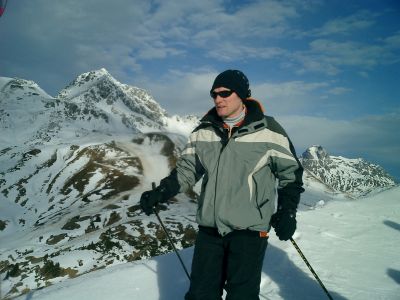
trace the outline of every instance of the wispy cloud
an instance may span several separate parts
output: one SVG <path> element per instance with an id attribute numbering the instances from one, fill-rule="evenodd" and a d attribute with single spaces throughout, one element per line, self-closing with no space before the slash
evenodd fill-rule
<path id="1" fill-rule="evenodd" d="M 341 95 L 349 92 L 353 90 L 352 89 L 344 87 L 335 87 L 327 91 L 330 94 L 337 95 Z"/>
<path id="2" fill-rule="evenodd" d="M 362 10 L 355 13 L 345 17 L 336 18 L 328 21 L 322 25 L 322 27 L 308 31 L 305 35 L 318 36 L 331 36 L 336 34 L 345 35 L 351 34 L 355 31 L 362 30 L 369 28 L 374 25 L 379 14 L 371 12 L 367 10 Z"/>
<path id="3" fill-rule="evenodd" d="M 346 35 L 353 32 L 367 29 L 374 25 L 379 14 L 361 10 L 351 15 L 326 21 L 320 28 L 308 30 L 308 36 L 319 37 L 309 43 L 308 49 L 296 48 L 293 38 L 298 29 L 296 26 L 301 19 L 302 13 L 311 11 L 321 6 L 320 1 L 277 1 L 273 0 L 253 1 L 235 5 L 224 1 L 140 1 L 124 0 L 112 1 L 98 0 L 59 2 L 41 0 L 19 4 L 18 15 L 25 20 L 23 25 L 17 17 L 12 20 L 13 35 L 5 31 L 8 44 L 1 47 L 5 60 L 12 61 L 16 70 L 18 64 L 23 65 L 24 55 L 14 55 L 12 60 L 9 53 L 15 52 L 11 45 L 21 44 L 21 54 L 26 46 L 31 48 L 30 63 L 48 61 L 58 65 L 58 69 L 70 76 L 99 67 L 105 67 L 115 74 L 125 74 L 124 80 L 133 74 L 141 76 L 146 64 L 170 59 L 183 60 L 193 56 L 192 52 L 199 53 L 199 60 L 211 59 L 216 62 L 232 64 L 249 60 L 274 61 L 277 68 L 283 68 L 295 74 L 322 73 L 332 76 L 340 74 L 345 67 L 354 67 L 365 73 L 380 64 L 398 62 L 399 32 L 391 36 L 383 37 L 372 45 L 364 42 L 327 39 L 334 34 Z M 37 70 L 47 70 L 43 64 L 36 63 Z"/>
<path id="4" fill-rule="evenodd" d="M 315 82 L 293 81 L 287 81 L 289 82 L 271 83 L 264 83 L 256 85 L 253 89 L 257 91 L 258 94 L 265 94 L 269 95 L 269 97 L 278 99 L 288 97 L 296 97 L 304 95 L 308 95 L 312 92 L 321 89 L 321 88 L 329 86 L 329 83 L 325 82 Z"/>
<path id="5" fill-rule="evenodd" d="M 148 78 L 142 78 L 136 81 L 140 86 L 152 92 L 151 93 L 157 100 L 169 113 L 182 115 L 193 114 L 200 116 L 204 114 L 214 105 L 209 93 L 212 83 L 218 72 L 210 68 L 204 67 L 204 68 L 196 70 L 196 72 L 175 70 L 171 70 L 166 74 L 156 79 L 148 80 Z"/>
<path id="6" fill-rule="evenodd" d="M 201 116 L 214 105 L 208 92 L 211 87 L 212 83 L 218 72 L 210 67 L 201 69 L 195 72 L 185 71 L 172 71 L 156 80 L 148 80 L 146 77 L 136 81 L 135 83 L 149 90 L 165 109 L 173 114 L 184 114 L 191 113 Z M 321 105 L 326 107 L 325 101 L 328 96 L 322 97 L 319 95 L 340 95 L 351 91 L 344 87 L 337 87 L 334 82 L 323 81 L 317 82 L 295 81 L 282 81 L 280 82 L 251 82 L 252 96 L 261 102 L 267 110 L 267 114 L 294 114 L 302 111 L 310 113 L 318 109 Z"/>
<path id="7" fill-rule="evenodd" d="M 297 72 L 301 74 L 308 72 L 317 72 L 332 75 L 336 75 L 342 71 L 347 67 L 353 67 L 365 72 L 379 65 L 394 64 L 399 62 L 399 57 L 398 53 L 400 43 L 400 39 L 398 34 L 387 37 L 382 41 L 377 41 L 373 44 L 369 44 L 360 42 L 348 41 L 341 42 L 329 39 L 317 39 L 312 41 L 309 45 L 309 50 L 296 52 L 291 55 L 291 60 L 301 66 Z"/>
<path id="8" fill-rule="evenodd" d="M 267 60 L 286 56 L 287 54 L 287 50 L 277 47 L 253 47 L 249 46 L 241 45 L 240 44 L 235 46 L 230 43 L 222 42 L 214 49 L 208 53 L 209 57 L 224 61 L 231 61 L 239 60 L 244 58 L 249 59 L 263 59 Z"/>
<path id="9" fill-rule="evenodd" d="M 19 17 L 12 20 L 13 35 L 6 36 L 9 43 L 16 44 L 18 40 L 30 45 L 34 44 L 34 54 L 40 62 L 50 57 L 56 61 L 60 52 L 70 57 L 64 64 L 65 69 L 77 68 L 83 73 L 85 66 L 98 65 L 102 64 L 109 69 L 116 68 L 115 63 L 127 61 L 129 65 L 124 68 L 120 63 L 119 69 L 123 70 L 130 66 L 135 70 L 141 70 L 141 66 L 151 60 L 159 60 L 177 57 L 184 57 L 195 47 L 203 56 L 222 61 L 231 61 L 236 59 L 251 58 L 268 59 L 281 55 L 284 50 L 278 47 L 264 45 L 264 38 L 277 37 L 290 30 L 289 20 L 298 16 L 297 9 L 302 6 L 294 1 L 283 2 L 271 0 L 250 2 L 243 5 L 239 5 L 233 9 L 223 1 L 206 0 L 201 2 L 193 0 L 183 1 L 131 1 L 126 0 L 112 1 L 81 1 L 75 0 L 67 2 L 43 1 L 28 1 L 18 8 Z M 19 21 L 20 17 L 24 19 L 24 25 Z M 17 63 L 19 58 L 12 59 Z"/>
<path id="10" fill-rule="evenodd" d="M 325 100 L 320 94 L 324 94 L 326 90 L 332 88 L 332 83 L 325 81 L 316 82 L 296 81 L 282 81 L 280 82 L 268 82 L 253 84 L 252 89 L 254 97 L 263 102 L 268 114 L 277 115 L 293 114 L 301 112 L 310 113 L 314 112 L 319 107 L 324 104 Z"/>
<path id="11" fill-rule="evenodd" d="M 395 50 L 400 50 L 400 31 L 397 31 L 396 33 L 384 39 L 385 46 L 390 49 Z"/>

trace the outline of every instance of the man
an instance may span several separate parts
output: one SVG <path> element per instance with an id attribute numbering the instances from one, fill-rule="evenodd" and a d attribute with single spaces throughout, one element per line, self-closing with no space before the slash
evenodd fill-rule
<path id="1" fill-rule="evenodd" d="M 201 193 L 198 200 L 197 221 L 199 225 L 199 230 L 195 245 L 192 264 L 190 288 L 185 297 L 186 300 L 212 300 L 221 299 L 224 288 L 227 292 L 226 300 L 238 299 L 245 300 L 259 299 L 262 264 L 267 245 L 268 233 L 272 224 L 278 237 L 282 240 L 290 240 L 296 229 L 296 211 L 300 198 L 300 193 L 304 191 L 302 187 L 302 167 L 297 158 L 293 146 L 284 130 L 272 117 L 265 116 L 259 103 L 251 97 L 248 79 L 240 70 L 226 70 L 216 77 L 210 92 L 215 106 L 202 118 L 198 127 L 194 129 L 184 150 L 171 174 L 162 180 L 157 188 L 143 193 L 140 201 L 143 211 L 147 214 L 151 214 L 155 205 L 160 202 L 164 202 L 179 192 L 184 192 L 202 178 Z M 276 192 L 278 207 L 275 205 Z"/>

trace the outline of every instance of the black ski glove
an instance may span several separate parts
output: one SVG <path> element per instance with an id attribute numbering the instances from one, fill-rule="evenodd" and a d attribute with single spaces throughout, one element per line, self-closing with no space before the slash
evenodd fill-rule
<path id="1" fill-rule="evenodd" d="M 270 221 L 271 226 L 275 229 L 276 235 L 280 238 L 278 239 L 286 241 L 288 240 L 292 237 L 296 229 L 296 210 L 283 209 L 279 209 L 271 218 L 271 223 Z"/>
<path id="2" fill-rule="evenodd" d="M 163 191 L 163 188 L 159 186 L 159 187 L 156 188 L 152 190 L 144 192 L 141 196 L 140 200 L 140 204 L 141 208 L 146 214 L 146 215 L 150 215 L 154 212 L 153 210 L 155 206 L 159 203 L 166 202 L 167 199 L 165 199 Z"/>

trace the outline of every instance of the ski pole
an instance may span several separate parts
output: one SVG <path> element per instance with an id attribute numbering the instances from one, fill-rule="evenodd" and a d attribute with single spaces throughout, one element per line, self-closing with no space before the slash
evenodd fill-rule
<path id="1" fill-rule="evenodd" d="M 328 291 L 325 287 L 312 267 L 306 258 L 297 244 L 293 239 L 294 238 L 290 238 L 290 240 L 293 245 L 299 254 L 300 256 L 308 267 L 311 272 L 322 288 L 323 289 L 330 300 L 333 300 L 332 296 L 330 295 Z"/>
<path id="2" fill-rule="evenodd" d="M 171 238 L 159 215 L 156 209 L 154 208 L 153 207 L 153 212 L 154 212 L 156 216 L 166 235 L 178 258 L 190 282 L 190 276 L 188 271 L 183 261 L 174 244 L 174 243 Z M 153 191 L 156 187 L 156 184 L 153 182 L 152 181 L 152 185 Z"/>

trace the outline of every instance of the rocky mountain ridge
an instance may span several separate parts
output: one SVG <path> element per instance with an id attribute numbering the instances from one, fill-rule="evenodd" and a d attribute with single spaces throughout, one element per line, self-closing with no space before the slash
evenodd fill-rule
<path id="1" fill-rule="evenodd" d="M 368 162 L 361 158 L 353 159 L 346 158 L 339 156 L 331 156 L 322 146 L 316 145 L 307 149 L 302 155 L 300 159 L 303 166 L 308 173 L 323 182 L 334 190 L 340 192 L 344 193 L 356 198 L 378 190 L 389 188 L 396 185 L 394 178 L 389 175 L 382 167 Z"/>
<path id="2" fill-rule="evenodd" d="M 138 204 L 141 193 L 150 188 L 152 182 L 157 182 L 169 173 L 186 142 L 187 134 L 198 122 L 197 117 L 170 117 L 145 90 L 119 83 L 104 69 L 81 74 L 55 97 L 51 97 L 34 82 L 22 79 L 0 78 L 0 198 L 0 270 L 3 294 L 10 297 L 68 278 L 117 264 L 161 254 L 172 250 L 155 216 L 146 217 L 140 210 Z M 302 160 L 308 173 L 306 180 L 307 188 L 303 198 L 307 208 L 322 199 L 336 197 L 336 194 L 350 193 L 351 184 L 335 186 L 335 182 L 343 182 L 342 177 L 335 179 L 333 170 L 342 170 L 340 161 L 327 156 L 321 149 L 317 162 L 308 154 Z M 181 194 L 171 200 L 167 211 L 165 206 L 160 206 L 161 214 L 176 243 L 177 248 L 192 246 L 195 238 L 196 189 L 188 194 Z M 347 180 L 352 181 L 359 173 L 348 172 Z M 317 183 L 319 187 L 318 192 L 312 189 Z M 327 168 L 330 172 L 322 172 L 319 168 Z"/>
<path id="3" fill-rule="evenodd" d="M 146 91 L 118 83 L 105 69 L 81 74 L 56 97 L 51 97 L 32 81 L 8 78 L 0 78 L 0 199 L 0 275 L 2 294 L 7 298 L 62 280 L 111 265 L 162 254 L 172 250 L 157 220 L 143 215 L 137 204 L 139 195 L 151 186 L 151 181 L 157 181 L 168 174 L 187 139 L 184 135 L 167 132 L 172 123 L 175 127 L 189 127 L 196 123 L 191 117 L 185 118 L 170 117 Z M 171 204 L 168 215 L 173 221 L 165 220 L 172 234 L 177 240 L 176 246 L 180 248 L 192 245 L 195 236 L 194 223 L 194 205 L 186 195 L 181 195 L 177 198 L 189 203 L 183 207 Z"/>
<path id="4" fill-rule="evenodd" d="M 147 130 L 162 129 L 166 124 L 165 119 L 167 114 L 153 98 L 149 93 L 142 89 L 124 84 L 122 84 L 116 80 L 104 69 L 99 70 L 86 73 L 80 75 L 57 95 L 58 99 L 70 104 L 70 117 L 76 120 L 82 119 L 87 122 L 90 122 L 92 118 L 102 118 L 107 123 L 108 127 L 112 127 L 113 122 L 112 118 L 118 117 L 123 124 L 128 128 L 142 132 Z"/>

